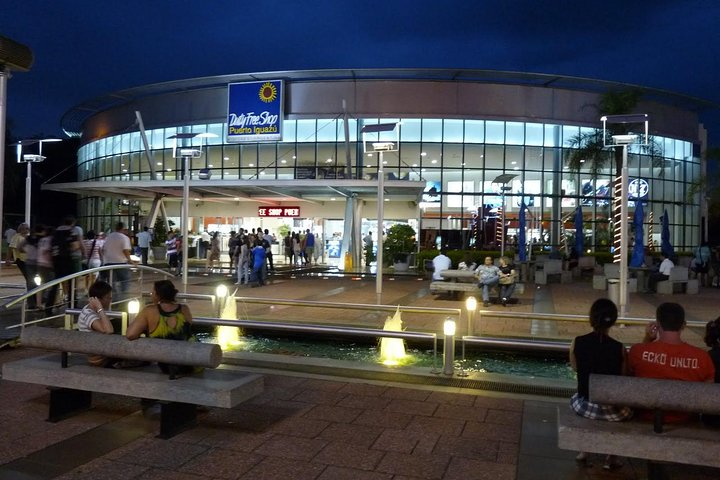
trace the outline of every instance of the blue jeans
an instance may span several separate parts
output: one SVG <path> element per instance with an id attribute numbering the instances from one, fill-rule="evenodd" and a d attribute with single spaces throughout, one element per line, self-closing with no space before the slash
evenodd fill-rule
<path id="1" fill-rule="evenodd" d="M 482 288 L 482 297 L 484 303 L 489 302 L 490 295 L 489 294 L 491 288 L 499 284 L 499 277 L 493 277 L 484 281 L 482 279 L 477 285 Z"/>
<path id="2" fill-rule="evenodd" d="M 514 291 L 515 287 L 515 283 L 510 283 L 512 284 L 504 284 L 500 285 L 500 294 L 501 298 L 506 299 L 510 299 Z"/>

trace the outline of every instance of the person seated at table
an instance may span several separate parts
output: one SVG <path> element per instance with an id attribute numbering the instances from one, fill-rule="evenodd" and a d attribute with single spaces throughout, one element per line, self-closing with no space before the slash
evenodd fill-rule
<path id="1" fill-rule="evenodd" d="M 664 252 L 661 254 L 663 259 L 659 267 L 658 271 L 650 273 L 648 277 L 648 292 L 652 293 L 656 292 L 657 283 L 661 281 L 668 281 L 672 268 L 674 268 L 674 263 L 670 259 L 667 253 Z"/>
<path id="2" fill-rule="evenodd" d="M 193 336 L 191 331 L 192 315 L 187 305 L 177 303 L 176 298 L 178 291 L 170 280 L 155 281 L 151 296 L 153 303 L 145 307 L 128 327 L 126 335 L 129 340 L 134 340 L 144 334 L 148 337 L 186 341 L 191 340 Z M 170 365 L 158 362 L 158 365 L 162 372 L 170 375 L 170 379 L 174 379 L 179 374 L 185 374 L 194 372 L 194 367 L 182 365 Z"/>
<path id="3" fill-rule="evenodd" d="M 617 306 L 609 299 L 602 298 L 597 300 L 592 304 L 589 314 L 589 321 L 593 331 L 587 334 L 573 338 L 570 348 L 570 362 L 572 367 L 577 373 L 577 392 L 571 397 L 570 406 L 577 415 L 594 420 L 621 421 L 631 418 L 633 413 L 629 407 L 591 403 L 589 399 L 589 378 L 591 374 L 618 375 L 625 375 L 627 371 L 627 356 L 623 344 L 609 336 L 609 331 L 616 321 L 618 316 Z M 615 469 L 621 465 L 614 456 L 607 456 L 603 468 L 607 470 Z M 576 456 L 576 461 L 584 464 L 587 460 L 587 453 L 582 451 Z"/>
<path id="4" fill-rule="evenodd" d="M 468 271 L 473 271 L 477 268 L 475 267 L 477 266 L 475 262 L 473 262 L 472 257 L 470 254 L 465 254 L 463 261 L 461 261 L 458 265 L 458 270 Z"/>
<path id="5" fill-rule="evenodd" d="M 442 271 L 450 269 L 452 265 L 450 258 L 446 254 L 446 252 L 443 248 L 438 255 L 433 258 L 432 262 L 434 271 L 433 270 L 432 280 L 443 280 L 441 273 Z"/>
<path id="6" fill-rule="evenodd" d="M 476 278 L 478 278 L 478 285 L 482 290 L 483 305 L 486 307 L 489 306 L 490 288 L 499 285 L 499 277 L 500 271 L 498 267 L 494 265 L 492 257 L 486 256 L 484 262 L 474 272 Z"/>
<path id="7" fill-rule="evenodd" d="M 510 261 L 508 257 L 502 256 L 499 261 L 499 271 L 500 269 L 499 279 L 500 293 L 499 291 L 500 301 L 504 307 L 506 306 L 514 291 L 516 279 L 516 273 L 514 265 Z"/>

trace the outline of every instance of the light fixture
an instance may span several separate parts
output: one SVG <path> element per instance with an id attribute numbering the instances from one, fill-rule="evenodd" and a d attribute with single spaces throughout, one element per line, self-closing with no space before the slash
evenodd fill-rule
<path id="1" fill-rule="evenodd" d="M 223 160 L 226 161 L 230 160 L 230 158 L 228 157 L 223 157 Z"/>
<path id="2" fill-rule="evenodd" d="M 157 167 L 158 166 L 162 166 L 162 162 L 156 162 Z"/>
<path id="3" fill-rule="evenodd" d="M 436 158 L 435 160 L 434 158 L 431 162 L 431 164 L 436 164 L 437 162 Z"/>
<path id="4" fill-rule="evenodd" d="M 221 284 L 216 287 L 216 296 L 220 298 L 225 298 L 228 294 L 228 289 L 226 285 L 222 284 Z"/>
<path id="5" fill-rule="evenodd" d="M 238 197 L 234 197 L 235 202 L 236 201 L 239 201 L 241 199 Z"/>
<path id="6" fill-rule="evenodd" d="M 454 320 L 449 319 L 443 322 L 443 331 L 444 335 L 449 336 L 454 336 L 456 332 L 456 324 Z"/>
<path id="7" fill-rule="evenodd" d="M 421 151 L 420 156 L 424 157 L 428 154 L 426 152 L 422 152 Z"/>
<path id="8" fill-rule="evenodd" d="M 42 283 L 42 279 L 39 274 L 36 274 L 33 279 L 36 286 L 40 286 Z"/>
<path id="9" fill-rule="evenodd" d="M 254 167 L 254 163 L 249 163 L 248 167 L 249 166 L 250 167 Z"/>
<path id="10" fill-rule="evenodd" d="M 413 166 L 411 167 L 415 167 L 419 166 L 415 163 L 411 165 Z"/>
<path id="11" fill-rule="evenodd" d="M 284 159 L 282 159 L 281 162 L 282 164 L 286 164 L 288 162 Z"/>
<path id="12" fill-rule="evenodd" d="M 140 307 L 140 303 L 137 299 L 133 299 L 128 302 L 128 313 L 132 315 L 139 313 Z"/>

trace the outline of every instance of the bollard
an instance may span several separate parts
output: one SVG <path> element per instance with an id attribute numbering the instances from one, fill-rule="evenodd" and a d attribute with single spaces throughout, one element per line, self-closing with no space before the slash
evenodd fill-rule
<path id="1" fill-rule="evenodd" d="M 456 325 L 454 320 L 446 320 L 444 323 L 444 353 L 443 374 L 452 376 L 454 372 L 455 341 Z"/>

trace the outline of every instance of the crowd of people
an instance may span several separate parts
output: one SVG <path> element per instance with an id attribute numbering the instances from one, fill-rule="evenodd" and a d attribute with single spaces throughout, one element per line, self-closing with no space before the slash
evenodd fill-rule
<path id="1" fill-rule="evenodd" d="M 132 248 L 130 239 L 123 223 L 116 224 L 115 230 L 106 236 L 103 232 L 83 231 L 72 216 L 64 217 L 62 224 L 56 227 L 36 225 L 31 230 L 27 224 L 21 223 L 17 229 L 8 229 L 5 233 L 5 238 L 8 244 L 7 260 L 17 266 L 24 278 L 28 291 L 52 280 L 103 265 L 115 265 L 135 263 L 131 256 Z M 65 281 L 62 285 L 63 296 L 58 300 L 58 285 L 48 288 L 42 293 L 28 299 L 28 308 L 42 310 L 49 314 L 54 307 L 69 301 L 70 287 Z M 115 289 L 120 295 L 127 291 L 129 279 L 128 269 L 118 269 L 113 271 Z M 98 275 L 87 275 L 84 285 L 86 294 Z"/>

